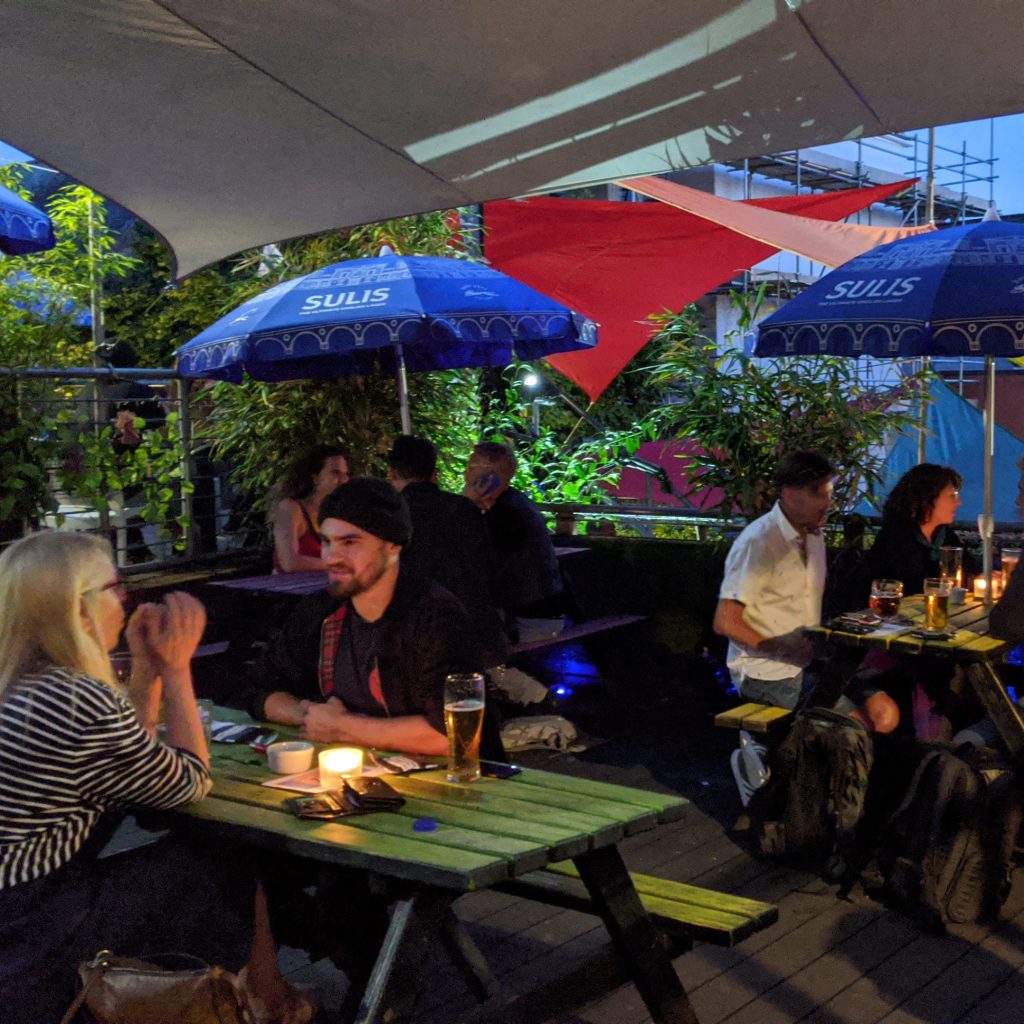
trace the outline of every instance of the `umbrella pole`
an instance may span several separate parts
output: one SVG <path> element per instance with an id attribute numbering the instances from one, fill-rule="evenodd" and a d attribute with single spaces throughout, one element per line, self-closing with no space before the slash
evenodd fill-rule
<path id="1" fill-rule="evenodd" d="M 995 428 L 995 366 L 994 357 L 990 355 L 986 357 L 986 379 L 984 417 L 984 495 L 982 541 L 983 549 L 983 569 L 986 581 L 985 596 L 985 605 L 992 605 L 993 535 L 992 501 Z"/>
<path id="2" fill-rule="evenodd" d="M 926 453 L 928 422 L 928 400 L 927 385 L 925 384 L 921 390 L 919 401 L 918 418 L 918 435 L 917 458 L 918 465 L 927 462 Z M 922 375 L 926 374 L 930 366 L 930 357 L 924 356 L 921 362 Z"/>
<path id="3" fill-rule="evenodd" d="M 403 434 L 412 434 L 406 368 L 402 344 L 397 344 L 394 349 L 396 361 L 396 377 L 400 406 L 401 428 Z"/>

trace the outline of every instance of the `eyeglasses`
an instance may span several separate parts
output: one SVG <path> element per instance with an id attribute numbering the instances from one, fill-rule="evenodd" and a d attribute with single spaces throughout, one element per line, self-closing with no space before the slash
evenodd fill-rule
<path id="1" fill-rule="evenodd" d="M 127 588 L 125 582 L 119 577 L 118 577 L 100 586 L 87 589 L 84 593 L 94 593 L 112 590 L 120 600 L 124 600 L 127 594 Z"/>

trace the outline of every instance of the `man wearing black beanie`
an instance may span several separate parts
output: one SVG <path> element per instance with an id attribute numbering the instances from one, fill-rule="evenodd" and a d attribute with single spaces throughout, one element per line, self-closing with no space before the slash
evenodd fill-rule
<path id="1" fill-rule="evenodd" d="M 405 500 L 387 481 L 358 477 L 332 491 L 321 503 L 319 528 L 328 584 L 326 590 L 303 599 L 272 638 L 251 670 L 250 683 L 255 690 L 249 707 L 256 718 L 300 726 L 304 736 L 317 742 L 349 742 L 377 748 L 438 755 L 448 751 L 444 731 L 443 686 L 446 674 L 483 668 L 469 621 L 460 603 L 445 589 L 400 570 L 401 550 L 411 540 L 412 528 Z"/>

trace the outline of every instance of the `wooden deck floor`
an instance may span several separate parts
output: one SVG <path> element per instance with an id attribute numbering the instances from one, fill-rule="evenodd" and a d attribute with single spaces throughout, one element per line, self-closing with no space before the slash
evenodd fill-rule
<path id="1" fill-rule="evenodd" d="M 577 756 L 533 751 L 519 759 L 549 770 L 564 770 L 633 785 L 666 786 L 696 801 L 681 821 L 626 841 L 620 846 L 631 869 L 777 903 L 781 914 L 775 925 L 730 950 L 699 945 L 675 962 L 701 1024 L 1010 1024 L 1024 1021 L 1024 872 L 1020 872 L 1001 920 L 989 926 L 960 926 L 943 936 L 924 934 L 903 917 L 864 897 L 840 901 L 833 887 L 812 876 L 750 858 L 728 832 L 740 808 L 726 761 L 734 736 L 714 734 L 709 721 L 717 706 L 695 708 L 690 698 L 681 704 L 661 695 L 642 713 L 624 721 L 619 713 L 611 738 L 597 736 L 591 751 Z M 580 964 L 607 940 L 597 919 L 487 891 L 462 898 L 456 907 L 508 993 L 524 993 Z M 632 986 L 625 986 L 589 1004 L 578 993 L 566 992 L 566 1008 L 533 1018 L 538 1024 L 642 1024 L 650 1019 Z M 431 979 L 416 1014 L 416 1024 L 448 1024 L 473 1017 L 475 1001 L 441 954 L 427 968 Z M 346 981 L 332 967 L 290 959 L 296 980 L 313 983 L 328 1006 L 339 1002 Z"/>

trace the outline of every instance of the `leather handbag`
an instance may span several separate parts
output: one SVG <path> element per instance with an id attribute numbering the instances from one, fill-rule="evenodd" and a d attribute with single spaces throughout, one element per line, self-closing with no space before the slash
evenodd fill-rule
<path id="1" fill-rule="evenodd" d="M 150 962 L 117 956 L 104 950 L 90 961 L 81 962 L 78 969 L 83 988 L 60 1023 L 70 1024 L 83 1002 L 99 1024 L 252 1024 L 252 1018 L 236 975 L 219 967 L 200 966 L 184 970 L 175 970 Z M 197 958 L 175 955 L 173 959 L 201 963 Z"/>

